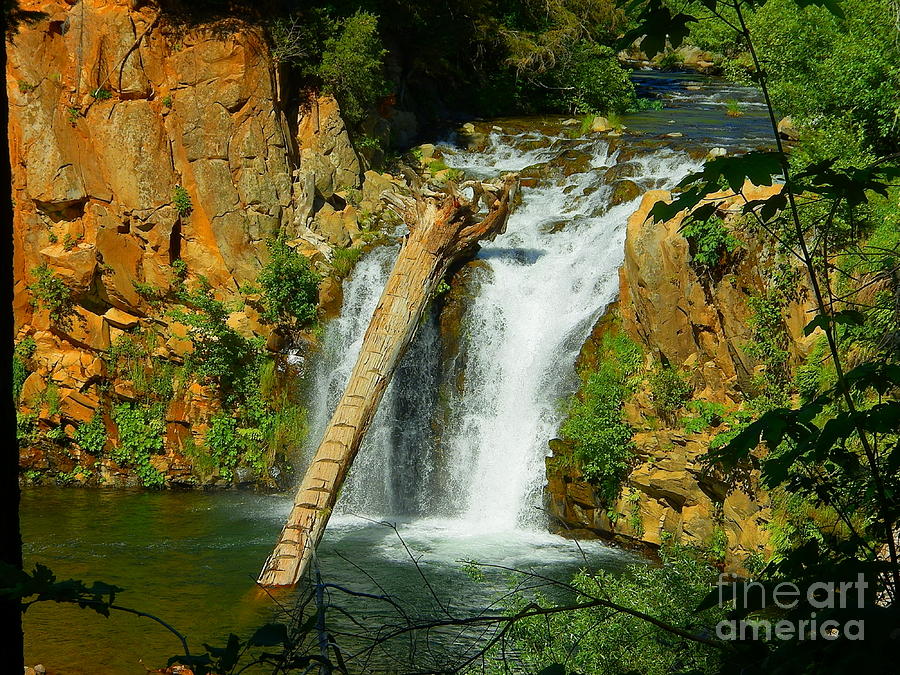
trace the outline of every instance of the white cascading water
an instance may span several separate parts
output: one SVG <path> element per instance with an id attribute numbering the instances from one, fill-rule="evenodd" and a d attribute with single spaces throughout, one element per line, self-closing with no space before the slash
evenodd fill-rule
<path id="1" fill-rule="evenodd" d="M 574 147 L 589 155 L 588 166 L 566 178 L 542 180 L 537 186 L 523 189 L 523 202 L 511 217 L 506 233 L 484 245 L 477 256 L 489 266 L 463 319 L 461 348 L 466 354 L 464 391 L 442 404 L 449 408 L 449 423 L 437 432 L 432 425 L 440 376 L 440 337 L 433 317 L 427 316 L 389 389 L 357 459 L 338 505 L 343 513 L 449 520 L 466 533 L 496 533 L 518 528 L 535 529 L 545 523 L 540 510 L 547 442 L 556 435 L 564 410 L 564 399 L 575 389 L 574 361 L 594 322 L 618 293 L 618 270 L 622 263 L 626 222 L 640 200 L 609 207 L 612 187 L 604 183 L 603 174 L 618 158 L 605 141 L 552 138 L 546 147 L 533 147 L 544 137 L 534 133 L 509 136 L 493 133 L 485 152 L 464 152 L 445 147 L 445 162 L 478 177 L 493 176 L 550 161 Z M 397 247 L 381 247 L 362 258 L 344 288 L 345 298 L 340 317 L 328 325 L 325 341 L 327 353 L 318 372 L 318 400 L 312 403 L 312 443 L 317 442 L 355 361 L 365 331 L 387 277 Z M 633 180 L 644 189 L 673 185 L 699 165 L 683 154 L 663 149 L 634 158 Z"/>

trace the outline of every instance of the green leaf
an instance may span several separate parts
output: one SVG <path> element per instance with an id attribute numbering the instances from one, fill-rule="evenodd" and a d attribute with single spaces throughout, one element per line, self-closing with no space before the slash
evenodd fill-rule
<path id="1" fill-rule="evenodd" d="M 229 672 L 236 666 L 240 656 L 241 644 L 240 640 L 237 635 L 232 633 L 229 636 L 226 646 L 223 648 L 213 647 L 204 643 L 205 647 L 216 661 L 216 670 L 223 672 Z"/>
<path id="2" fill-rule="evenodd" d="M 566 675 L 566 670 L 564 665 L 556 663 L 542 669 L 537 675 Z"/>
<path id="3" fill-rule="evenodd" d="M 823 330 L 829 325 L 861 325 L 865 323 L 865 318 L 863 314 L 856 310 L 849 309 L 843 310 L 832 315 L 828 315 L 822 314 L 818 315 L 804 327 L 804 335 L 808 336 L 812 334 L 816 328 L 822 328 Z"/>
<path id="4" fill-rule="evenodd" d="M 267 623 L 255 631 L 253 635 L 249 640 L 248 644 L 252 646 L 271 646 L 282 645 L 286 643 L 288 639 L 288 632 L 287 628 L 284 624 L 276 623 Z"/>
<path id="5" fill-rule="evenodd" d="M 720 180 L 724 179 L 735 193 L 739 193 L 747 179 L 757 186 L 769 186 L 773 184 L 773 177 L 782 174 L 781 154 L 775 152 L 756 151 L 737 156 L 725 156 L 716 158 L 706 163 L 702 171 L 690 175 L 683 180 L 681 185 L 685 186 L 702 179 L 712 186 L 717 185 Z"/>
<path id="6" fill-rule="evenodd" d="M 688 24 L 697 21 L 695 17 L 682 13 L 672 15 L 670 9 L 662 4 L 660 0 L 651 0 L 636 20 L 636 26 L 625 34 L 619 43 L 621 49 L 626 49 L 636 40 L 643 38 L 640 43 L 641 50 L 651 59 L 659 53 L 665 51 L 667 40 L 673 49 L 679 47 L 690 31 Z"/>
<path id="7" fill-rule="evenodd" d="M 848 385 L 861 391 L 871 388 L 883 395 L 892 388 L 900 386 L 900 364 L 877 362 L 868 362 L 860 365 L 850 371 L 844 376 Z"/>
<path id="8" fill-rule="evenodd" d="M 819 6 L 824 8 L 833 15 L 842 19 L 846 17 L 840 5 L 840 0 L 795 0 L 796 4 L 801 8 L 805 8 L 809 6 Z"/>
<path id="9" fill-rule="evenodd" d="M 782 192 L 763 200 L 752 200 L 747 202 L 743 208 L 743 213 L 746 214 L 756 211 L 760 218 L 765 222 L 771 221 L 779 212 L 784 210 L 787 206 L 787 195 Z"/>

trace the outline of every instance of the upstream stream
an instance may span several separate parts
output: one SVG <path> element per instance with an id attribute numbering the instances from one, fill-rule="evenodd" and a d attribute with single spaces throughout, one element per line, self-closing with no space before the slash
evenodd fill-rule
<path id="1" fill-rule="evenodd" d="M 468 577 L 460 561 L 472 559 L 566 578 L 583 566 L 617 569 L 637 558 L 598 542 L 577 543 L 549 534 L 541 503 L 547 442 L 556 435 L 566 398 L 575 388 L 573 361 L 593 324 L 616 295 L 627 219 L 640 197 L 611 206 L 615 179 L 626 177 L 643 190 L 671 186 L 700 165 L 708 148 L 745 149 L 766 143 L 767 120 L 752 91 L 686 75 L 641 73 L 635 77 L 644 93 L 662 98 L 666 108 L 623 117 L 628 131 L 613 143 L 602 134 L 573 135 L 561 118 L 496 120 L 484 151 L 468 153 L 449 140 L 441 145 L 446 163 L 483 178 L 537 166 L 545 176 L 523 190 L 523 203 L 512 216 L 506 233 L 481 248 L 472 281 L 473 292 L 460 326 L 461 389 L 441 390 L 444 362 L 436 316 L 426 317 L 386 396 L 353 469 L 319 552 L 323 579 L 362 592 L 391 594 L 403 605 L 426 615 L 448 604 L 461 612 L 485 608 L 506 586 L 505 575 L 496 571 L 477 584 Z M 288 495 L 122 491 L 39 488 L 25 490 L 22 509 L 27 563 L 45 562 L 62 578 L 98 579 L 126 588 L 118 602 L 162 617 L 190 636 L 192 645 L 223 644 L 229 631 L 243 634 L 277 615 L 276 603 L 254 588 L 254 578 L 274 542 L 291 503 Z M 109 619 L 75 608 L 46 603 L 26 613 L 26 662 L 43 662 L 52 673 L 138 673 L 161 664 L 180 647 L 173 637 L 145 619 L 118 614 Z M 316 355 L 309 404 L 312 431 L 307 452 L 314 448 L 348 376 L 397 248 L 381 247 L 363 257 L 346 283 L 342 315 L 327 326 L 323 353 Z M 342 596 L 338 604 L 374 630 L 383 620 L 384 606 Z M 725 117 L 725 100 L 743 100 L 744 117 Z M 371 667 L 378 673 L 396 670 L 387 661 Z M 397 531 L 377 521 L 395 522 Z"/>

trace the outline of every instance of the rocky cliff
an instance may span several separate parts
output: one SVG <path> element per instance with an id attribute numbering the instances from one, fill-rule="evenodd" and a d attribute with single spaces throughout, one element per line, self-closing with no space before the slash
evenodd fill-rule
<path id="1" fill-rule="evenodd" d="M 311 259 L 323 275 L 331 274 L 333 249 L 362 245 L 379 224 L 381 191 L 395 184 L 390 177 L 363 171 L 333 97 L 309 95 L 299 110 L 287 108 L 263 30 L 232 19 L 198 26 L 180 24 L 153 5 L 127 1 L 83 0 L 79 2 L 24 2 L 21 9 L 40 13 L 40 20 L 21 26 L 10 42 L 7 83 L 10 99 L 10 150 L 14 175 L 15 229 L 15 312 L 21 384 L 20 437 L 25 475 L 53 474 L 79 481 L 134 482 L 133 469 L 111 458 L 123 441 L 110 410 L 119 402 L 141 403 L 145 391 L 163 409 L 164 446 L 150 458 L 167 483 L 196 481 L 196 463 L 184 449 L 202 445 L 207 422 L 219 404 L 202 381 L 177 371 L 193 347 L 186 327 L 173 318 L 172 308 L 183 302 L 178 291 L 205 278 L 215 298 L 229 306 L 228 324 L 246 338 L 264 341 L 276 352 L 286 336 L 262 320 L 259 307 L 242 290 L 254 283 L 269 254 L 265 242 L 278 235 Z M 103 442 L 88 453 L 78 429 L 92 423 Z M 320 290 L 324 304 L 339 302 L 339 283 L 326 279 Z M 158 396 L 144 379 L 170 379 Z M 122 365 L 124 345 L 133 348 Z"/>
<path id="2" fill-rule="evenodd" d="M 640 345 L 644 361 L 635 378 L 637 382 L 622 405 L 622 417 L 632 431 L 634 453 L 617 499 L 609 504 L 580 469 L 572 439 L 552 441 L 553 456 L 548 459 L 548 505 L 561 531 L 592 534 L 657 548 L 665 536 L 708 550 L 725 568 L 738 570 L 771 552 L 767 529 L 772 518 L 769 497 L 758 489 L 756 472 L 752 468 L 727 476 L 701 459 L 712 443 L 720 442 L 770 394 L 767 382 L 775 377 L 774 369 L 783 366 L 789 373 L 811 348 L 813 339 L 802 336 L 810 303 L 798 270 L 775 254 L 774 248 L 739 216 L 745 198 L 725 193 L 716 196 L 717 208 L 741 243 L 710 268 L 697 265 L 694 243 L 683 237 L 684 212 L 669 222 L 655 223 L 647 215 L 655 202 L 672 198 L 666 191 L 650 191 L 628 223 L 624 265 L 620 272 L 620 301 L 598 323 L 581 353 L 578 368 L 587 378 L 608 355 L 602 354 L 603 337 L 621 332 Z M 759 340 L 776 339 L 784 349 L 780 365 L 767 358 Z M 667 373 L 682 397 L 672 404 L 670 391 L 659 385 L 659 372 Z M 762 198 L 778 188 L 756 188 L 747 184 L 743 191 L 747 199 Z M 761 303 L 772 309 L 770 326 L 759 317 Z M 773 333 L 761 338 L 760 330 Z"/>

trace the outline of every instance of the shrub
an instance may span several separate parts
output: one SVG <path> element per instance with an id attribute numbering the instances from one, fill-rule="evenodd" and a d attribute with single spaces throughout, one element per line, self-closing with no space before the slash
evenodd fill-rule
<path id="1" fill-rule="evenodd" d="M 208 468 L 217 470 L 225 480 L 232 480 L 238 467 L 247 467 L 254 476 L 261 476 L 272 459 L 296 450 L 302 443 L 307 431 L 305 411 L 291 399 L 290 389 L 280 389 L 274 360 L 266 359 L 260 365 L 256 387 L 241 405 L 231 410 L 221 411 L 211 418 L 209 428 L 204 438 L 204 444 L 208 452 Z"/>
<path id="2" fill-rule="evenodd" d="M 766 366 L 765 385 L 773 389 L 783 389 L 787 380 L 789 369 L 789 355 L 785 348 L 787 337 L 781 313 L 781 304 L 775 295 L 753 295 L 747 300 L 751 313 L 748 322 L 752 332 L 752 339 L 745 347 L 748 354 L 759 360 Z"/>
<path id="3" fill-rule="evenodd" d="M 91 92 L 91 96 L 96 100 L 101 101 L 110 99 L 112 97 L 112 93 L 108 90 L 101 87 L 96 89 Z"/>
<path id="4" fill-rule="evenodd" d="M 209 427 L 204 437 L 204 441 L 220 473 L 225 480 L 231 480 L 234 476 L 234 471 L 246 453 L 255 453 L 258 457 L 264 438 L 264 433 L 259 427 L 245 426 L 239 426 L 238 420 L 227 412 L 219 412 L 211 418 Z"/>
<path id="5" fill-rule="evenodd" d="M 183 298 L 187 305 L 192 306 L 195 310 L 173 309 L 169 313 L 175 320 L 188 326 L 193 349 L 187 360 L 189 368 L 215 385 L 226 404 L 236 404 L 246 399 L 254 387 L 262 346 L 261 339 L 244 337 L 226 323 L 231 312 L 225 304 L 214 297 L 210 283 L 203 277 L 199 277 L 199 287 L 192 293 L 186 293 Z"/>
<path id="6" fill-rule="evenodd" d="M 318 72 L 326 92 L 333 94 L 340 104 L 343 117 L 352 125 L 359 123 L 374 106 L 377 100 L 386 94 L 388 89 L 384 76 L 384 57 L 386 53 L 378 34 L 378 21 L 375 15 L 361 11 L 344 20 L 339 33 L 325 41 L 325 49 Z"/>
<path id="7" fill-rule="evenodd" d="M 711 427 L 717 427 L 725 421 L 727 414 L 725 407 L 721 403 L 702 401 L 691 401 L 687 406 L 688 410 L 696 414 L 692 417 L 687 417 L 683 421 L 685 433 L 699 433 Z"/>
<path id="8" fill-rule="evenodd" d="M 257 280 L 263 295 L 262 301 L 264 306 L 263 319 L 270 323 L 276 323 L 297 328 L 304 327 L 316 321 L 317 311 L 319 275 L 311 269 L 308 259 L 287 245 L 281 237 L 268 242 L 270 258 L 258 275 Z"/>
<path id="9" fill-rule="evenodd" d="M 335 249 L 332 260 L 332 266 L 337 276 L 342 278 L 348 276 L 362 253 L 362 249 L 350 248 L 344 249 Z"/>
<path id="10" fill-rule="evenodd" d="M 809 401 L 815 398 L 828 384 L 828 378 L 824 364 L 827 357 L 827 343 L 824 337 L 817 341 L 802 365 L 797 368 L 794 377 L 794 385 L 802 400 Z"/>
<path id="11" fill-rule="evenodd" d="M 520 672 L 538 672 L 549 663 L 566 663 L 565 672 L 601 675 L 625 675 L 631 673 L 646 675 L 668 675 L 672 673 L 717 673 L 723 656 L 721 650 L 678 637 L 646 621 L 627 614 L 598 607 L 581 609 L 549 616 L 540 616 L 517 622 L 509 633 L 513 648 L 497 656 L 503 671 L 508 673 L 511 660 L 523 662 L 526 668 Z M 580 572 L 571 583 L 590 598 L 601 598 L 648 615 L 692 634 L 713 635 L 715 624 L 726 616 L 724 610 L 716 606 L 699 612 L 695 610 L 716 582 L 718 572 L 695 551 L 666 541 L 659 552 L 664 565 L 656 566 L 641 562 L 631 565 L 623 571 Z M 536 599 L 519 592 L 508 611 L 515 612 Z M 539 596 L 536 600 L 541 606 L 549 606 L 549 602 Z"/>
<path id="12" fill-rule="evenodd" d="M 14 401 L 18 402 L 24 382 L 30 373 L 29 362 L 36 350 L 36 341 L 30 336 L 22 339 L 15 347 L 14 350 L 12 363 L 13 377 L 13 395 Z"/>
<path id="13" fill-rule="evenodd" d="M 188 215 L 192 212 L 192 203 L 188 191 L 180 185 L 178 185 L 174 188 L 172 201 L 179 215 L 180 216 L 184 217 Z"/>
<path id="14" fill-rule="evenodd" d="M 727 554 L 729 541 L 727 534 L 723 527 L 717 525 L 714 529 L 709 542 L 706 547 L 706 553 L 710 561 L 717 564 L 723 563 Z"/>
<path id="15" fill-rule="evenodd" d="M 163 292 L 153 285 L 135 280 L 132 280 L 132 285 L 135 291 L 144 299 L 151 303 L 157 302 L 163 298 Z"/>
<path id="16" fill-rule="evenodd" d="M 691 261 L 699 271 L 707 271 L 718 267 L 726 256 L 734 252 L 743 243 L 725 228 L 720 218 L 714 217 L 704 220 L 690 219 L 682 230 L 682 234 L 688 242 L 691 255 Z"/>
<path id="17" fill-rule="evenodd" d="M 598 112 L 624 112 L 636 103 L 634 87 L 629 77 L 629 72 L 619 65 L 613 49 L 586 41 L 582 41 L 575 44 L 571 50 L 565 54 L 560 64 L 547 74 L 551 86 L 558 88 L 556 94 L 550 96 L 547 107 L 583 113 Z"/>
<path id="18" fill-rule="evenodd" d="M 32 304 L 48 311 L 50 320 L 64 329 L 71 326 L 72 318 L 76 312 L 71 290 L 49 267 L 45 262 L 31 270 L 31 274 L 36 280 L 27 287 L 33 295 Z"/>
<path id="19" fill-rule="evenodd" d="M 659 60 L 658 65 L 661 70 L 677 70 L 683 67 L 683 60 L 679 53 L 672 51 L 666 51 Z"/>
<path id="20" fill-rule="evenodd" d="M 118 429 L 119 444 L 111 452 L 112 459 L 123 466 L 132 467 L 145 487 L 163 487 L 166 478 L 150 462 L 150 457 L 163 451 L 163 435 L 165 427 L 161 409 L 129 403 L 122 403 L 113 408 L 113 419 Z"/>
<path id="21" fill-rule="evenodd" d="M 27 447 L 33 445 L 37 442 L 40 433 L 37 421 L 38 416 L 36 412 L 29 413 L 25 413 L 18 411 L 16 415 L 16 435 L 19 447 Z"/>
<path id="22" fill-rule="evenodd" d="M 652 398 L 655 406 L 662 416 L 671 420 L 674 413 L 681 409 L 690 398 L 693 392 L 693 387 L 682 372 L 670 366 L 664 366 L 656 369 L 649 379 Z"/>
<path id="23" fill-rule="evenodd" d="M 632 429 L 623 419 L 622 404 L 632 391 L 633 385 L 630 380 L 640 367 L 641 355 L 639 347 L 625 335 L 607 333 L 601 341 L 597 368 L 588 374 L 578 395 L 571 402 L 567 417 L 561 428 L 561 435 L 572 442 L 575 456 L 581 466 L 583 474 L 598 485 L 603 499 L 610 503 L 616 500 L 633 454 Z"/>
<path id="24" fill-rule="evenodd" d="M 742 117 L 744 114 L 740 102 L 736 99 L 727 99 L 726 102 L 726 115 L 729 117 Z"/>
<path id="25" fill-rule="evenodd" d="M 81 449 L 93 455 L 100 455 L 106 446 L 107 438 L 107 432 L 101 416 L 96 413 L 88 423 L 79 424 L 75 433 L 74 439 Z"/>

